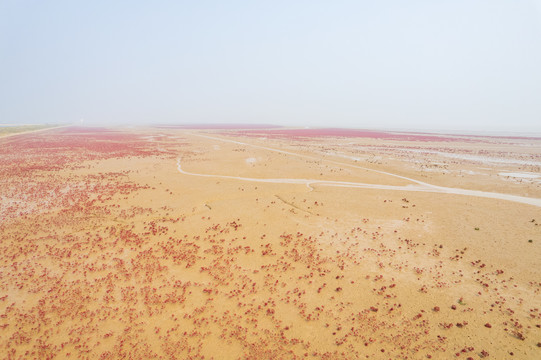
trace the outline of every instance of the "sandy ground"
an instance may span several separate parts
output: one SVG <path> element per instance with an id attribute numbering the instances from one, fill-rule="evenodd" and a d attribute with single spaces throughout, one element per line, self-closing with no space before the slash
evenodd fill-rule
<path id="1" fill-rule="evenodd" d="M 165 129 L 129 129 L 121 130 L 67 128 L 0 139 L 0 345 L 2 358 L 267 359 L 427 359 L 478 358 L 501 359 L 537 359 L 541 357 L 541 207 L 535 205 L 541 197 L 541 139 L 478 138 L 458 141 L 425 141 L 340 137 L 296 138 L 265 135 L 245 136 L 229 130 Z M 512 195 L 505 199 L 477 196 L 480 192 Z M 414 191 L 431 187 L 457 191 Z M 532 204 L 519 203 L 518 199 L 532 199 Z"/>

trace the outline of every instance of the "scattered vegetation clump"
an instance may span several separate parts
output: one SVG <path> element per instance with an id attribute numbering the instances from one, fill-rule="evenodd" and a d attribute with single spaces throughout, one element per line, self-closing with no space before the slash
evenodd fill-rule
<path id="1" fill-rule="evenodd" d="M 0 148 L 0 262 L 2 269 L 0 284 L 0 348 L 12 358 L 220 358 L 219 351 L 233 358 L 320 358 L 333 359 L 374 358 L 414 358 L 487 357 L 489 350 L 495 359 L 523 350 L 531 357 L 541 319 L 540 309 L 533 307 L 527 317 L 519 308 L 541 292 L 541 283 L 507 276 L 507 262 L 496 264 L 487 252 L 479 252 L 488 236 L 484 230 L 468 248 L 454 244 L 451 231 L 426 231 L 437 216 L 418 213 L 424 200 L 402 198 L 402 203 L 416 202 L 420 206 L 397 204 L 392 215 L 379 214 L 374 220 L 357 216 L 361 208 L 343 207 L 330 217 L 326 207 L 341 204 L 342 199 L 332 199 L 323 186 L 312 189 L 299 188 L 307 205 L 300 206 L 282 184 L 271 188 L 242 186 L 242 199 L 237 198 L 235 181 L 220 182 L 176 174 L 175 161 L 179 155 L 192 162 L 216 160 L 202 147 L 211 144 L 207 136 L 203 141 L 163 135 L 142 136 L 139 132 L 71 127 L 3 139 Z M 489 333 L 499 339 L 510 339 L 513 347 L 501 349 L 483 339 Z M 470 231 L 471 227 L 459 225 L 461 235 Z M 354 215 L 342 219 L 340 210 Z M 322 215 L 309 212 L 317 206 Z"/>

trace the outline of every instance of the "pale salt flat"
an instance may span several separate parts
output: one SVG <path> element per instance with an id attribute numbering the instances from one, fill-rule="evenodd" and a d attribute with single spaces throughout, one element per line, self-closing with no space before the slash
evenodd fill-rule
<path id="1" fill-rule="evenodd" d="M 454 153 L 439 151 L 419 149 L 397 148 L 393 150 L 400 150 L 405 152 L 409 152 L 425 154 L 433 154 L 445 157 L 456 159 L 472 161 L 487 164 L 493 163 L 494 164 L 513 164 L 526 165 L 541 166 L 541 161 L 530 160 L 516 159 L 498 157 L 494 157 L 474 155 Z"/>
<path id="2" fill-rule="evenodd" d="M 540 178 L 541 176 L 540 174 L 532 173 L 524 173 L 506 172 L 499 172 L 498 175 L 506 177 L 522 178 L 533 179 Z"/>

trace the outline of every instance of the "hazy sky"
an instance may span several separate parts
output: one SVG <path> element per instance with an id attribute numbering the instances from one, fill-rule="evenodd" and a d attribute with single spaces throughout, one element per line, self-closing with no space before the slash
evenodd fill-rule
<path id="1" fill-rule="evenodd" d="M 541 131 L 541 0 L 530 0 L 324 1 L 53 1 L 0 0 L 0 123 L 69 123 L 85 119 L 86 124 L 196 123 L 249 122 L 318 126 L 514 130 Z"/>

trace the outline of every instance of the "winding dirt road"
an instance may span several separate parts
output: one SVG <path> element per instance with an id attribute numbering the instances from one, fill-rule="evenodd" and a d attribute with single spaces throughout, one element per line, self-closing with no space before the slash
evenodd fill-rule
<path id="1" fill-rule="evenodd" d="M 199 134 L 190 133 L 190 135 L 206 138 L 218 141 L 234 143 L 240 145 L 252 147 L 299 157 L 326 161 L 335 164 L 370 171 L 402 179 L 412 182 L 413 184 L 405 186 L 399 186 L 336 181 L 331 181 L 312 179 L 278 178 L 257 178 L 241 177 L 225 175 L 193 173 L 183 170 L 181 166 L 181 159 L 177 158 L 177 168 L 179 172 L 185 175 L 239 180 L 244 181 L 266 183 L 293 184 L 304 184 L 311 190 L 313 190 L 312 185 L 341 187 L 371 189 L 440 193 L 479 197 L 510 201 L 520 203 L 541 207 L 541 199 L 498 193 L 439 186 L 395 174 L 354 165 L 307 155 L 237 141 Z"/>

